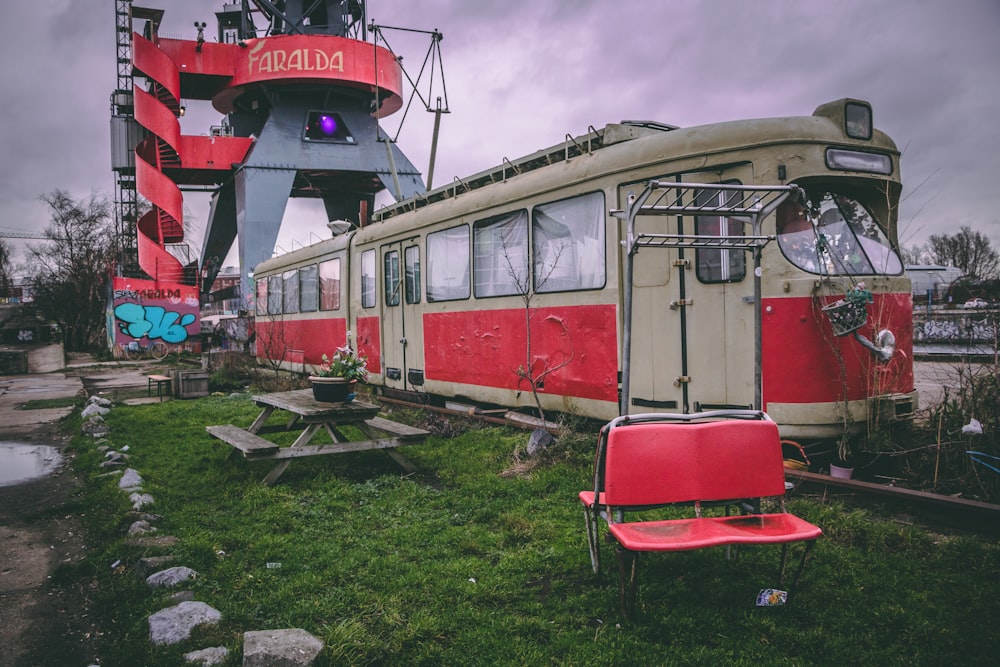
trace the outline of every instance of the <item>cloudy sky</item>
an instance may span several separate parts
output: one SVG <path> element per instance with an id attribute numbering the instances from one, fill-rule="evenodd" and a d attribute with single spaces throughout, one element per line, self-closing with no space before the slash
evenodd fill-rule
<path id="1" fill-rule="evenodd" d="M 853 96 L 872 102 L 876 126 L 888 133 L 902 150 L 903 194 L 900 237 L 905 246 L 924 242 L 931 234 L 952 233 L 965 224 L 984 233 L 1000 248 L 1000 211 L 992 201 L 1000 148 L 1000 0 L 368 0 L 369 17 L 382 25 L 440 31 L 449 114 L 443 119 L 434 181 L 439 185 L 561 141 L 564 136 L 625 119 L 649 119 L 682 126 L 745 118 L 810 114 L 820 103 Z M 114 192 L 109 143 L 109 95 L 117 84 L 114 0 L 49 0 L 17 3 L 5 9 L 6 36 L 0 44 L 2 99 L 0 114 L 0 231 L 38 231 L 48 224 L 48 210 L 38 197 L 60 187 L 77 198 Z M 147 0 L 136 5 L 165 9 L 161 36 L 194 39 L 193 21 L 207 21 L 214 36 L 214 13 L 224 4 L 218 0 Z M 277 244 L 286 251 L 328 234 L 318 212 L 300 204 L 290 207 Z M 428 168 L 432 115 L 420 108 L 410 111 L 399 135 L 399 146 L 422 171 Z M 427 37 L 389 31 L 389 42 L 416 76 L 428 46 Z M 201 135 L 221 119 L 207 104 L 189 104 L 182 131 Z M 202 230 L 208 214 L 208 197 L 190 195 L 184 200 L 194 229 Z M 384 124 L 395 135 L 401 111 Z M 203 232 L 197 231 L 189 241 L 200 248 Z M 24 242 L 7 239 L 18 251 Z"/>

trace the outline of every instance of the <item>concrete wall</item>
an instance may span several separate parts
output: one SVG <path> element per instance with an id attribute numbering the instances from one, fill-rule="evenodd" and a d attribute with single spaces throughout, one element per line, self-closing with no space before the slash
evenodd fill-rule
<path id="1" fill-rule="evenodd" d="M 54 343 L 52 344 L 29 347 L 28 368 L 28 373 L 47 373 L 63 369 L 66 365 L 64 344 L 60 343 Z"/>
<path id="2" fill-rule="evenodd" d="M 0 375 L 40 374 L 60 370 L 65 367 L 65 356 L 64 347 L 62 343 L 16 346 L 10 346 L 0 349 Z"/>

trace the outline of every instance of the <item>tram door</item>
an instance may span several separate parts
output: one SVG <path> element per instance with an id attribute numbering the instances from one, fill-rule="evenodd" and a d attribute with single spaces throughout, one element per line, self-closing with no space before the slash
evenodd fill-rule
<path id="1" fill-rule="evenodd" d="M 419 308 L 422 301 L 421 286 L 421 264 L 420 249 L 415 239 L 386 245 L 381 248 L 381 269 L 383 278 L 382 357 L 383 373 L 386 386 L 391 388 L 420 391 L 424 382 L 423 367 L 423 344 Z"/>
<path id="2" fill-rule="evenodd" d="M 642 248 L 636 253 L 634 268 L 630 413 L 654 411 L 692 412 L 730 407 L 747 408 L 754 404 L 754 348 L 753 257 L 740 248 L 699 248 L 699 242 L 713 243 L 712 237 L 737 236 L 751 233 L 740 221 L 720 215 L 695 215 L 681 216 L 649 215 L 636 218 L 637 232 L 699 237 L 694 243 Z M 685 190 L 682 196 L 698 205 L 725 205 L 721 190 Z M 689 182 L 706 182 L 705 173 L 683 178 Z M 722 182 L 737 182 L 734 177 Z M 744 182 L 752 182 L 748 173 Z M 623 189 L 623 199 L 629 194 Z"/>

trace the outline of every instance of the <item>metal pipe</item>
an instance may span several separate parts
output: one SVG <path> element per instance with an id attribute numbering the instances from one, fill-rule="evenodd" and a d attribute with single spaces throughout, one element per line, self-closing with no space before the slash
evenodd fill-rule
<path id="1" fill-rule="evenodd" d="M 434 113 L 435 115 L 431 149 L 430 154 L 426 190 L 430 191 L 432 186 L 438 141 L 441 116 L 443 112 L 441 104 L 441 97 L 437 97 L 437 107 Z"/>
<path id="2" fill-rule="evenodd" d="M 379 140 L 384 142 L 386 147 L 388 161 L 393 181 L 394 191 L 394 195 L 397 202 L 403 199 L 401 191 L 401 187 L 399 177 L 392 150 L 392 142 L 387 138 L 383 138 Z"/>

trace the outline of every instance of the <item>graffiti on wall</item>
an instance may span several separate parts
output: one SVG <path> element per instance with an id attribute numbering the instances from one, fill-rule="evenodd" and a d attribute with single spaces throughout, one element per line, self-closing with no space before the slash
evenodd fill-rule
<path id="1" fill-rule="evenodd" d="M 169 345 L 183 345 L 185 349 L 193 345 L 200 347 L 199 301 L 196 287 L 171 283 L 167 284 L 139 279 L 115 277 L 113 281 L 110 307 L 108 311 L 108 324 L 113 346 L 126 346 L 142 339 L 150 342 L 161 341 Z"/>
<path id="2" fill-rule="evenodd" d="M 1000 322 L 995 315 L 988 313 L 978 313 L 974 314 L 958 313 L 941 314 L 930 318 L 915 312 L 913 342 L 935 343 L 993 342 L 996 338 Z"/>
<path id="3" fill-rule="evenodd" d="M 120 330 L 127 335 L 137 339 L 147 336 L 150 340 L 161 339 L 167 343 L 181 343 L 189 336 L 186 326 L 192 324 L 197 319 L 195 315 L 190 313 L 181 314 L 175 311 L 168 311 L 160 306 L 144 306 L 137 303 L 122 303 L 115 307 L 114 311 Z"/>

